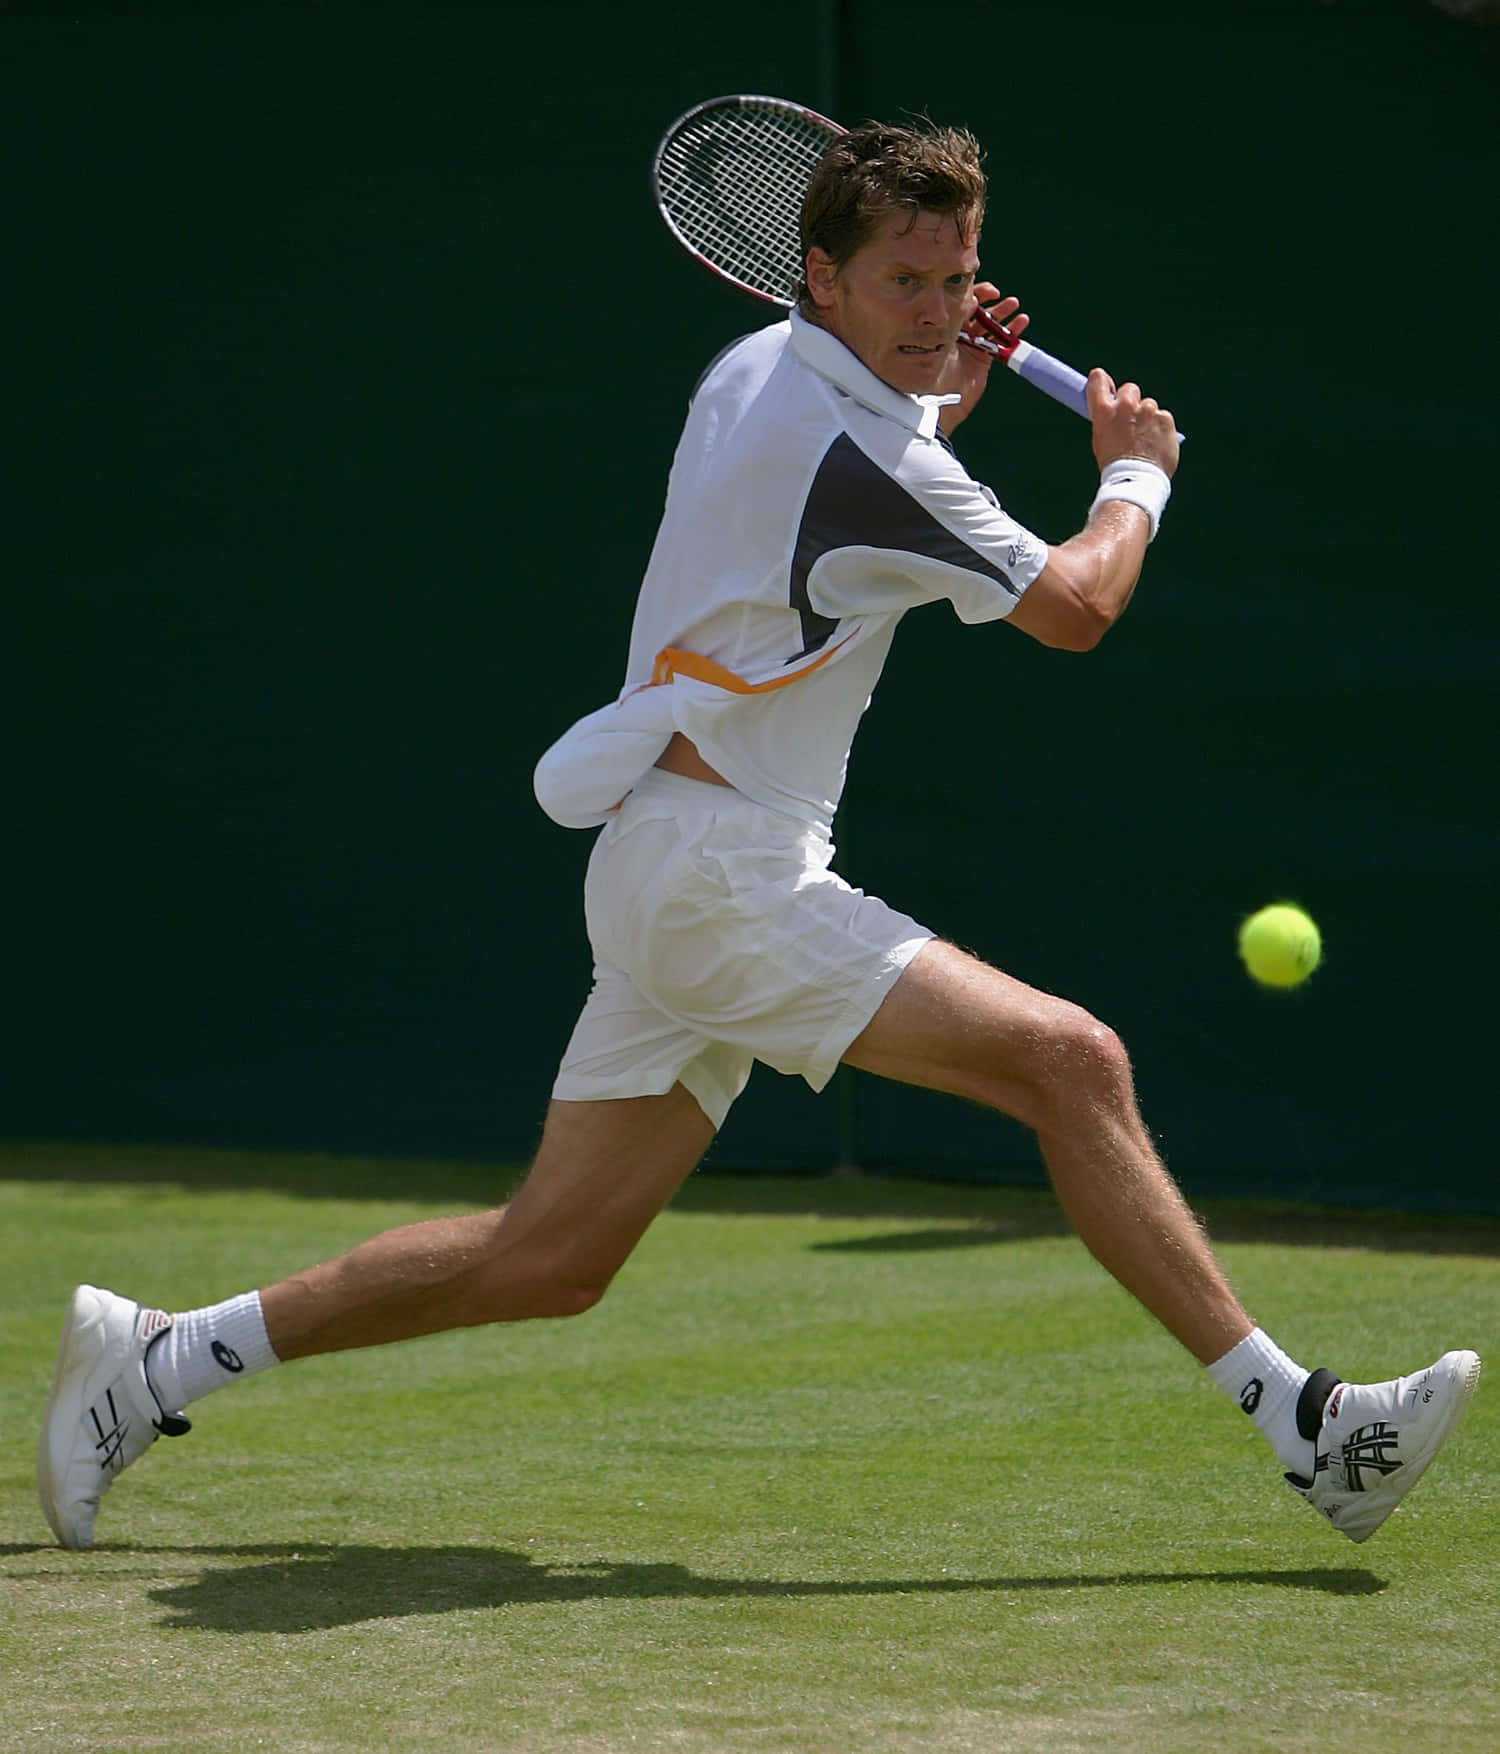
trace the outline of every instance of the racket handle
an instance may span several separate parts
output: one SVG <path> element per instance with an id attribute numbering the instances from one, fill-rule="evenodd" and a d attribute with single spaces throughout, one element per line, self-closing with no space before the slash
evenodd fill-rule
<path id="1" fill-rule="evenodd" d="M 1089 418 L 1086 397 L 1086 377 L 1044 351 L 1020 340 L 1006 359 L 1006 364 L 1024 380 L 1085 419 Z"/>
<path id="2" fill-rule="evenodd" d="M 1016 342 L 1005 363 L 1024 380 L 1085 419 L 1089 418 L 1086 396 L 1086 377 L 1025 340 Z M 1185 435 L 1178 431 L 1177 436 L 1179 444 L 1185 441 Z"/>

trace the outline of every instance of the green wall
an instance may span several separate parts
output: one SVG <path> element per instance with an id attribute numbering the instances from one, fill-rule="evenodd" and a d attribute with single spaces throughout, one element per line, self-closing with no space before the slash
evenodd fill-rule
<path id="1" fill-rule="evenodd" d="M 707 356 L 757 315 L 678 260 L 650 210 L 644 168 L 664 121 L 702 96 L 742 88 L 788 93 L 856 115 L 921 109 L 975 126 L 992 153 L 986 271 L 1025 299 L 1043 346 L 1145 380 L 1190 434 L 1174 502 L 1127 620 L 1088 658 L 1045 653 L 1006 629 L 964 630 L 941 608 L 909 619 L 857 749 L 840 839 L 845 872 L 1023 977 L 1088 1003 L 1131 1044 L 1148 1117 L 1187 1187 L 1494 1210 L 1493 1038 L 1497 613 L 1488 560 L 1495 466 L 1492 228 L 1499 40 L 1422 6 L 966 7 L 958 48 L 915 54 L 911 8 L 849 0 L 687 16 L 670 6 L 236 10 L 198 18 L 90 10 L 0 18 L 0 108 L 8 135 L 6 393 L 9 1040 L 0 1073 L 0 1133 L 519 1157 L 528 1151 L 589 969 L 576 891 L 588 840 L 551 827 L 530 800 L 531 763 L 559 728 L 612 692 L 685 396 Z M 1036 1153 L 1021 1130 L 965 1107 L 851 1078 L 823 1099 L 760 1071 L 714 1151 L 720 1165 L 819 1168 L 841 1158 L 957 1176 L 1035 1177 Z M 1007 377 L 961 436 L 969 465 L 1045 535 L 1076 528 L 1092 490 L 1086 429 Z M 1323 923 L 1328 965 L 1294 997 L 1253 990 L 1232 955 L 1239 915 L 1289 893 Z"/>

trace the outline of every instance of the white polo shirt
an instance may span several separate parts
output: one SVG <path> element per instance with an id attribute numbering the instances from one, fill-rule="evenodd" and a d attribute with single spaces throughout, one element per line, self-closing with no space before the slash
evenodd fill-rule
<path id="1" fill-rule="evenodd" d="M 992 493 L 969 477 L 936 427 L 941 398 L 907 396 L 879 380 L 838 339 L 796 314 L 733 344 L 711 365 L 696 390 L 671 470 L 666 507 L 637 603 L 624 686 L 617 701 L 579 722 L 544 755 L 535 775 L 538 800 L 554 819 L 577 828 L 601 823 L 679 729 L 726 780 L 759 804 L 825 827 L 831 824 L 844 783 L 849 750 L 903 613 L 942 598 L 969 624 L 1005 617 L 1047 563 L 1047 544 L 1006 514 Z"/>

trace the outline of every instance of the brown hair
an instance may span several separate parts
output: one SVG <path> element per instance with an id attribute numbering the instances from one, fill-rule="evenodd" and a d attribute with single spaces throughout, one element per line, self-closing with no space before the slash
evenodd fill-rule
<path id="1" fill-rule="evenodd" d="M 867 121 L 833 141 L 813 172 L 803 200 L 800 227 L 803 268 L 795 287 L 798 305 L 806 316 L 817 315 L 805 278 L 806 252 L 819 246 L 839 269 L 872 237 L 884 219 L 898 211 L 909 210 L 914 221 L 919 210 L 952 215 L 962 237 L 976 235 L 982 223 L 987 188 L 979 142 L 967 129 L 941 127 L 924 119 L 911 126 Z"/>

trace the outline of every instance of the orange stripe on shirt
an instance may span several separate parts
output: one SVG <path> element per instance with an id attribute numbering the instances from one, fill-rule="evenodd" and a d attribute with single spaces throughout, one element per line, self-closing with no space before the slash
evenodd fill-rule
<path id="1" fill-rule="evenodd" d="M 656 655 L 650 686 L 664 685 L 679 675 L 714 685 L 736 694 L 746 695 L 763 693 L 788 686 L 826 663 L 853 635 L 852 631 L 845 638 L 827 649 L 812 662 L 794 671 L 759 682 L 751 682 L 711 658 L 680 648 L 664 648 Z"/>

